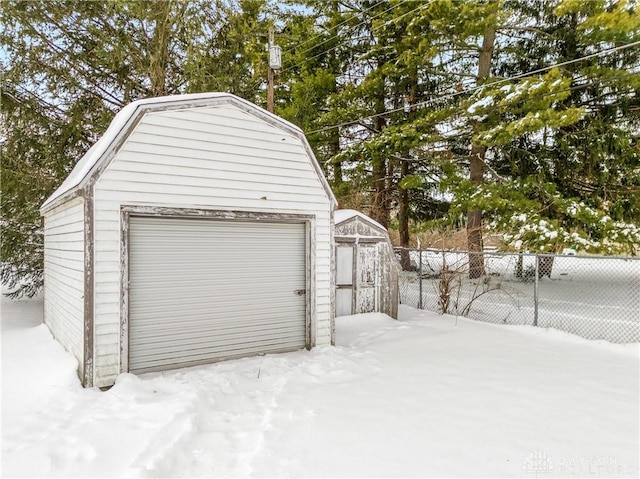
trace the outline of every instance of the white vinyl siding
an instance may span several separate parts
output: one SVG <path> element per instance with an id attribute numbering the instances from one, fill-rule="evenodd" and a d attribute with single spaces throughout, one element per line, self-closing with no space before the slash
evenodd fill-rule
<path id="1" fill-rule="evenodd" d="M 131 216 L 129 230 L 129 368 L 133 372 L 160 370 L 262 353 L 298 350 L 306 347 L 306 228 L 304 223 L 274 223 L 219 220 L 193 218 L 141 217 Z"/>
<path id="2" fill-rule="evenodd" d="M 48 213 L 44 219 L 44 321 L 55 338 L 71 353 L 75 356 L 79 364 L 79 375 L 83 374 L 83 357 L 84 283 L 84 204 L 82 199 L 76 199 Z"/>
<path id="3" fill-rule="evenodd" d="M 316 316 L 312 318 L 316 346 L 330 344 L 331 233 L 330 228 L 331 203 L 301 140 L 287 132 L 232 105 L 225 105 L 146 113 L 102 174 L 94 187 L 95 278 L 108 277 L 108 282 L 96 279 L 94 312 L 95 330 L 95 386 L 110 385 L 120 371 L 118 334 L 120 321 L 120 257 L 121 205 L 133 205 L 310 215 L 314 216 L 315 276 L 312 280 Z"/>

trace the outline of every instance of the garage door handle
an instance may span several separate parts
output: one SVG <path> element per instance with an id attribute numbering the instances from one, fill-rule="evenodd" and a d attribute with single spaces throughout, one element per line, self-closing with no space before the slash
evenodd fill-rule
<path id="1" fill-rule="evenodd" d="M 299 295 L 297 296 L 302 296 L 306 294 L 306 290 L 302 289 L 300 290 L 294 290 L 294 294 Z"/>

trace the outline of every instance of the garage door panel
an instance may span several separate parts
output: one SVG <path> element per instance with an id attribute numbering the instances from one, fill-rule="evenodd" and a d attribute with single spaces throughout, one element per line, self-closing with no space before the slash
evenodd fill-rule
<path id="1" fill-rule="evenodd" d="M 293 343 L 297 345 L 297 335 L 300 331 L 280 332 L 275 332 L 260 334 L 255 334 L 251 342 L 246 341 L 238 336 L 231 335 L 225 336 L 215 336 L 215 341 L 200 341 L 190 340 L 183 343 L 189 347 L 184 348 L 174 342 L 162 343 L 154 343 L 153 347 L 146 348 L 140 355 L 140 357 L 153 357 L 168 362 L 167 357 L 167 353 L 181 353 L 172 356 L 181 362 L 183 359 L 202 354 L 203 350 L 211 353 L 215 356 L 217 353 L 230 351 L 241 352 L 246 348 L 252 348 L 263 344 L 265 347 L 276 346 L 280 346 L 284 344 Z"/>
<path id="2" fill-rule="evenodd" d="M 165 336 L 150 334 L 148 338 L 153 340 L 153 345 L 146 348 L 139 353 L 142 356 L 152 351 L 160 351 L 164 354 L 173 351 L 184 351 L 184 346 L 189 346 L 189 350 L 184 354 L 190 354 L 193 350 L 200 349 L 216 348 L 220 345 L 229 345 L 233 344 L 239 346 L 249 344 L 246 339 L 247 333 L 251 333 L 251 341 L 261 342 L 264 339 L 271 339 L 276 340 L 280 339 L 284 341 L 288 339 L 296 340 L 300 334 L 304 333 L 304 328 L 289 328 L 265 327 L 261 329 L 251 329 L 251 330 L 239 328 L 232 331 L 221 329 L 217 329 L 185 333 L 181 340 L 180 345 L 175 345 L 175 342 Z"/>
<path id="3" fill-rule="evenodd" d="M 182 296 L 196 298 L 204 294 L 218 295 L 223 294 L 229 294 L 239 297 L 247 298 L 247 296 L 264 297 L 281 297 L 286 299 L 295 296 L 300 289 L 304 289 L 305 278 L 300 278 L 296 281 L 283 282 L 269 281 L 266 277 L 264 281 L 270 283 L 267 285 L 254 285 L 248 280 L 242 281 L 238 280 L 234 281 L 229 281 L 223 285 L 217 285 L 209 280 L 200 280 L 196 281 L 178 276 L 173 276 L 174 284 L 179 283 L 183 283 L 180 285 L 172 286 L 170 282 L 164 280 L 155 287 L 148 283 L 153 283 L 157 280 L 150 278 L 144 281 L 146 284 L 141 286 L 136 293 L 140 296 L 140 301 L 149 301 L 148 296 L 144 294 L 148 291 L 157 291 L 166 293 L 171 295 L 173 291 L 180 291 Z"/>
<path id="4" fill-rule="evenodd" d="M 227 319 L 220 315 L 213 316 L 210 314 L 202 312 L 197 313 L 186 318 L 177 316 L 176 321 L 180 321 L 181 329 L 192 331 L 207 331 L 212 329 L 253 327 L 257 330 L 267 327 L 271 327 L 281 325 L 281 315 L 276 312 L 264 316 L 258 323 L 250 318 L 229 314 Z M 155 316 L 148 316 L 148 317 L 136 319 L 136 330 L 147 335 L 153 335 L 164 334 L 175 329 L 174 325 L 170 323 L 160 323 Z M 304 314 L 305 311 L 301 309 L 289 309 L 284 311 L 284 314 Z M 295 327 L 302 327 L 305 325 L 297 325 L 296 323 Z M 230 309 L 229 313 L 234 313 Z"/>
<path id="5" fill-rule="evenodd" d="M 129 230 L 129 369 L 134 372 L 164 369 L 261 353 L 295 350 L 306 346 L 306 295 L 297 293 L 306 291 L 306 227 L 304 223 L 271 223 L 152 217 L 130 217 Z"/>
<path id="6" fill-rule="evenodd" d="M 215 313 L 225 312 L 238 314 L 228 315 L 227 321 L 236 324 L 246 321 L 253 324 L 257 321 L 267 321 L 271 318 L 277 321 L 284 314 L 304 314 L 306 308 L 295 306 L 284 306 L 280 307 L 276 304 L 265 304 L 262 310 L 262 314 L 261 318 L 255 319 L 254 314 L 250 314 L 243 319 L 242 310 L 232 305 L 219 306 Z M 221 324 L 225 323 L 225 318 L 219 315 L 214 315 L 208 308 L 201 308 L 194 306 L 188 312 L 184 312 L 175 316 L 175 321 L 180 321 L 184 328 L 192 324 L 197 323 L 208 318 L 216 318 L 216 323 Z M 166 317 L 166 307 L 162 304 L 150 304 L 148 308 L 135 314 L 137 325 L 142 325 L 148 322 L 159 329 L 163 326 L 162 318 Z M 166 327 L 171 328 L 175 327 L 171 322 Z M 164 305 L 170 305 L 170 301 L 165 301 Z"/>
<path id="7" fill-rule="evenodd" d="M 263 342 L 257 345 L 251 346 L 245 346 L 240 353 L 232 347 L 213 350 L 207 350 L 191 354 L 189 356 L 181 357 L 180 360 L 173 363 L 167 361 L 164 355 L 145 358 L 147 372 L 194 366 L 224 360 L 235 359 L 264 353 L 267 354 L 287 352 L 295 350 L 297 342 L 293 341 L 288 343 L 278 340 L 268 344 Z"/>
<path id="8" fill-rule="evenodd" d="M 192 300 L 193 304 L 185 304 L 181 313 L 188 315 L 191 311 L 204 309 L 210 312 L 208 308 L 207 302 L 201 304 L 202 296 L 206 295 L 218 297 L 224 295 L 228 301 L 216 305 L 217 308 L 231 308 L 236 311 L 247 311 L 252 312 L 251 304 L 262 300 L 266 308 L 294 307 L 297 297 L 294 288 L 298 285 L 287 285 L 286 288 L 289 292 L 286 294 L 278 294 L 260 293 L 252 294 L 248 292 L 244 294 L 237 293 L 236 290 L 220 289 L 215 291 L 207 290 L 200 291 L 168 290 L 161 290 L 162 297 L 155 301 L 147 299 L 140 299 L 135 307 L 130 310 L 143 315 L 148 314 L 152 311 L 157 310 L 162 310 L 167 307 L 171 307 L 174 303 L 172 296 L 180 294 L 183 301 Z M 154 291 L 149 289 L 136 292 L 139 295 L 151 296 Z M 251 294 L 250 304 L 231 304 L 235 301 L 246 301 Z M 242 288 L 242 285 L 237 285 L 237 288 Z M 282 303 L 282 307 L 277 305 Z"/>
<path id="9" fill-rule="evenodd" d="M 206 354 L 215 360 L 226 359 L 227 354 L 233 354 L 235 358 L 245 352 L 258 353 L 265 353 L 275 349 L 290 351 L 297 348 L 298 343 L 296 335 L 292 333 L 288 336 L 256 336 L 255 341 L 238 343 L 237 338 L 220 338 L 214 343 L 196 342 L 189 343 L 187 348 L 181 348 L 174 343 L 171 343 L 165 347 L 161 346 L 145 349 L 140 355 L 140 360 L 148 361 L 153 360 L 155 365 L 147 364 L 147 367 L 157 367 L 163 363 L 173 365 L 194 360 L 206 359 Z"/>
<path id="10" fill-rule="evenodd" d="M 152 347 L 148 347 L 140 354 L 143 356 L 151 354 L 155 352 L 165 356 L 168 352 L 179 352 L 187 356 L 197 351 L 208 350 L 213 349 L 218 350 L 222 347 L 233 347 L 240 348 L 252 343 L 264 343 L 265 341 L 281 341 L 285 342 L 289 340 L 295 341 L 299 334 L 305 331 L 303 328 L 292 329 L 286 328 L 272 328 L 257 330 L 251 330 L 251 342 L 246 341 L 247 330 L 239 329 L 232 331 L 221 329 L 202 332 L 184 334 L 179 345 L 165 336 L 160 336 L 156 337 Z M 185 352 L 185 346 L 189 347 Z"/>

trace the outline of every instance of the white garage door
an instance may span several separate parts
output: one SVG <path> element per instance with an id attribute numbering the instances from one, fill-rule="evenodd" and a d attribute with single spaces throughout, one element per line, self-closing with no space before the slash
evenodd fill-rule
<path id="1" fill-rule="evenodd" d="M 136 372 L 167 369 L 262 353 L 289 351 L 304 348 L 307 342 L 306 313 L 306 228 L 304 223 L 275 223 L 151 217 L 130 217 L 129 231 L 129 371 Z"/>

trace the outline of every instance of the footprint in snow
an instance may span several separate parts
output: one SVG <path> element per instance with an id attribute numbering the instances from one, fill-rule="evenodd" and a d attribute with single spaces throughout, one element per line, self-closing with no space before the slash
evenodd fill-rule
<path id="1" fill-rule="evenodd" d="M 49 453 L 51 459 L 51 463 L 54 469 L 60 469 L 79 462 L 83 463 L 92 461 L 97 456 L 96 451 L 92 446 L 83 443 L 79 443 L 77 438 L 72 436 L 61 436 L 51 447 Z"/>

